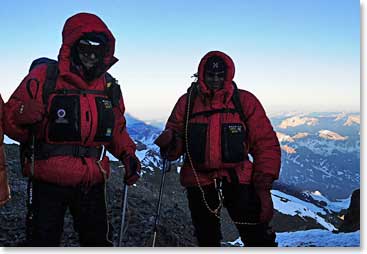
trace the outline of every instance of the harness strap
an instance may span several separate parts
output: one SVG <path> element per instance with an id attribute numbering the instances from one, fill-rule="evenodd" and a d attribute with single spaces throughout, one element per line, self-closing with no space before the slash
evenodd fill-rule
<path id="1" fill-rule="evenodd" d="M 189 116 L 189 119 L 193 118 L 200 115 L 205 115 L 203 116 L 208 117 L 210 116 L 217 113 L 237 113 L 237 110 L 235 109 L 229 109 L 223 108 L 225 109 L 220 109 L 204 111 L 193 113 Z"/>
<path id="2" fill-rule="evenodd" d="M 69 89 L 59 89 L 54 91 L 53 92 L 53 93 L 60 94 L 81 94 L 81 95 L 85 94 L 89 94 L 106 95 L 107 97 L 107 93 L 105 91 L 95 90 L 81 90 L 73 89 L 75 90 Z"/>
<path id="3" fill-rule="evenodd" d="M 78 145 L 60 144 L 55 144 L 37 143 L 36 147 L 35 148 L 35 152 L 36 156 L 34 157 L 38 160 L 47 159 L 50 157 L 59 156 L 67 156 L 67 155 L 75 157 L 87 157 L 100 158 L 102 150 L 102 148 L 100 147 L 87 147 Z"/>
<path id="4" fill-rule="evenodd" d="M 239 179 L 237 174 L 236 173 L 235 168 L 228 168 L 227 171 L 229 173 L 229 177 L 230 177 L 232 183 L 235 184 L 239 184 Z"/>

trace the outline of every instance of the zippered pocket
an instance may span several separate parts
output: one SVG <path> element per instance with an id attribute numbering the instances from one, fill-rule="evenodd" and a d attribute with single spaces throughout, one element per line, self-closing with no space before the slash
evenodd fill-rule
<path id="1" fill-rule="evenodd" d="M 245 157 L 245 147 L 244 143 L 245 139 L 245 131 L 243 125 L 240 123 L 225 123 L 227 124 L 222 124 L 221 135 L 222 162 L 227 163 L 235 163 L 244 161 Z"/>

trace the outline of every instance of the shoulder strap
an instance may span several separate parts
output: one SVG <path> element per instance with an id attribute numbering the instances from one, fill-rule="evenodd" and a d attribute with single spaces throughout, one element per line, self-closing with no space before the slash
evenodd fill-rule
<path id="1" fill-rule="evenodd" d="M 239 91 L 235 82 L 233 80 L 232 83 L 234 87 L 234 89 L 232 97 L 232 101 L 235 107 L 237 112 L 238 112 L 243 123 L 246 125 L 247 119 L 247 118 L 243 111 L 242 105 L 239 94 Z"/>
<path id="2" fill-rule="evenodd" d="M 114 107 L 118 106 L 120 97 L 122 96 L 120 86 L 118 83 L 118 82 L 111 74 L 107 73 L 105 75 L 106 83 L 105 93 L 111 100 L 113 108 Z"/>
<path id="3" fill-rule="evenodd" d="M 55 91 L 57 77 L 58 75 L 58 68 L 56 60 L 55 62 L 48 62 L 47 65 L 46 77 L 45 82 L 43 88 L 43 103 L 46 104 L 48 103 L 48 99 L 51 93 Z M 121 94 L 120 86 L 118 84 L 117 80 L 112 77 L 109 73 L 105 74 L 106 81 L 106 85 L 105 92 L 104 92 L 111 100 L 113 107 L 117 106 L 118 105 Z M 93 93 L 93 91 L 87 91 L 87 93 Z M 100 94 L 100 92 L 96 91 L 96 94 Z M 65 93 L 65 91 L 61 91 L 60 93 Z M 74 93 L 77 91 L 69 91 Z"/>
<path id="4" fill-rule="evenodd" d="M 232 102 L 234 105 L 236 110 L 240 116 L 240 117 L 242 121 L 246 126 L 247 119 L 246 115 L 244 113 L 242 108 L 242 104 L 240 99 L 238 87 L 234 81 L 232 81 L 232 83 L 234 87 L 234 91 L 232 97 Z M 196 97 L 198 92 L 197 83 L 193 82 L 188 90 L 188 97 L 190 94 L 190 90 L 193 89 L 191 93 L 190 104 L 191 105 L 187 105 L 185 115 L 185 120 L 187 116 L 187 114 L 189 114 L 189 118 L 191 118 L 194 104 L 194 101 Z M 214 112 L 217 113 L 219 112 Z"/>
<path id="5" fill-rule="evenodd" d="M 197 97 L 198 91 L 198 83 L 196 82 L 192 82 L 191 85 L 187 91 L 187 102 L 185 115 L 185 119 L 187 119 L 187 114 L 191 117 L 194 105 L 195 98 Z M 188 105 L 188 104 L 190 100 L 190 105 Z M 190 99 L 189 97 L 190 95 Z"/>
<path id="6" fill-rule="evenodd" d="M 42 95 L 43 103 L 46 104 L 48 103 L 48 99 L 50 94 L 55 90 L 57 77 L 58 75 L 58 66 L 56 61 L 54 62 L 47 63 L 46 79 L 45 80 L 43 87 L 43 91 Z"/>

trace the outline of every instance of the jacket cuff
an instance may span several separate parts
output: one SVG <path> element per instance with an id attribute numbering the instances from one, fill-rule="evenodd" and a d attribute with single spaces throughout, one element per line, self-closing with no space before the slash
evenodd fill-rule
<path id="1" fill-rule="evenodd" d="M 272 188 L 272 184 L 274 180 L 273 176 L 272 175 L 261 172 L 255 171 L 253 174 L 253 184 L 256 190 L 269 190 Z"/>

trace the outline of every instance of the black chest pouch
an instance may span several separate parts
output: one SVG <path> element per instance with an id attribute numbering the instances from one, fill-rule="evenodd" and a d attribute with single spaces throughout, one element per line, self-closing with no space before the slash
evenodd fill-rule
<path id="1" fill-rule="evenodd" d="M 48 139 L 55 142 L 70 141 L 81 141 L 80 104 L 80 100 L 78 95 L 67 95 L 69 96 L 61 95 L 57 95 L 52 98 L 51 105 L 49 112 L 48 135 Z"/>
<path id="2" fill-rule="evenodd" d="M 207 139 L 207 131 L 208 125 L 204 123 L 190 123 L 188 127 L 188 142 L 189 152 L 192 159 L 194 163 L 196 163 L 200 164 L 205 162 L 206 147 Z"/>
<path id="3" fill-rule="evenodd" d="M 111 142 L 112 140 L 113 131 L 115 119 L 113 111 L 113 106 L 111 100 L 108 99 L 103 97 L 96 97 L 96 104 L 98 115 L 98 122 L 97 131 L 95 136 L 94 141 L 99 142 Z"/>
<path id="4" fill-rule="evenodd" d="M 222 162 L 226 163 L 236 163 L 244 161 L 246 148 L 245 147 L 245 129 L 241 123 L 228 123 L 222 124 L 221 133 Z"/>

